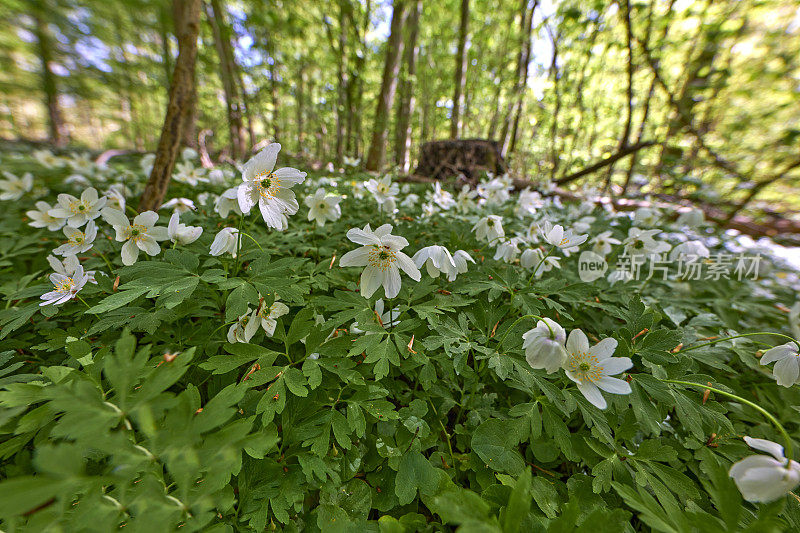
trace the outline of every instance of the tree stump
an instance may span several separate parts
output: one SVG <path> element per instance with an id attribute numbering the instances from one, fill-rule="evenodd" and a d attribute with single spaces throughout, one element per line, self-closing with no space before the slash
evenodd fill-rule
<path id="1" fill-rule="evenodd" d="M 458 139 L 453 140 L 430 141 L 421 145 L 419 163 L 413 174 L 439 179 L 443 179 L 463 175 L 470 181 L 478 179 L 483 173 L 490 172 L 501 175 L 509 170 L 501 154 L 499 142 L 482 139 Z"/>

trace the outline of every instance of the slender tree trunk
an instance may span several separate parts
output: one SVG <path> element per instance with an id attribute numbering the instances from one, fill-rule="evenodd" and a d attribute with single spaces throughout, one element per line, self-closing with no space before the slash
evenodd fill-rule
<path id="1" fill-rule="evenodd" d="M 169 22 L 168 9 L 165 3 L 159 13 L 159 35 L 162 52 L 162 64 L 164 68 L 164 75 L 165 85 L 169 85 L 171 83 L 171 79 L 173 67 L 172 62 L 173 59 L 170 45 L 169 34 Z"/>
<path id="2" fill-rule="evenodd" d="M 376 171 L 382 167 L 385 155 L 388 133 L 389 114 L 393 104 L 397 83 L 401 58 L 404 46 L 402 31 L 406 16 L 405 3 L 400 0 L 396 0 L 394 4 L 383 74 L 381 88 L 375 112 L 375 122 L 370 146 L 365 167 L 367 170 Z"/>
<path id="3" fill-rule="evenodd" d="M 559 42 L 560 38 L 558 32 L 550 31 L 553 47 L 552 59 L 550 67 L 550 74 L 552 79 L 555 102 L 552 119 L 550 135 L 551 145 L 550 161 L 551 165 L 551 179 L 555 180 L 558 170 L 560 162 L 558 153 L 559 151 L 558 134 L 559 126 L 558 122 L 562 100 L 560 85 L 560 75 L 558 65 Z"/>
<path id="4" fill-rule="evenodd" d="M 354 76 L 351 77 L 357 76 L 355 84 L 351 81 L 351 85 L 355 85 L 354 104 L 350 106 L 348 111 L 350 116 L 353 142 L 351 153 L 357 157 L 361 157 L 362 153 L 363 131 L 363 114 L 359 112 L 362 106 L 364 90 L 364 81 L 362 75 L 366 58 L 368 54 L 368 45 L 366 41 L 366 36 L 369 28 L 372 10 L 372 0 L 366 0 L 362 22 L 359 37 L 361 53 L 356 55 L 354 63 Z"/>
<path id="5" fill-rule="evenodd" d="M 272 60 L 269 67 L 270 79 L 270 101 L 272 110 L 271 111 L 271 127 L 273 141 L 278 141 L 280 137 L 280 132 L 278 96 L 277 65 L 277 60 L 274 48 L 274 45 L 270 38 L 269 53 Z M 265 131 L 269 132 L 270 128 L 265 128 Z"/>
<path id="6" fill-rule="evenodd" d="M 416 84 L 416 66 L 419 48 L 417 42 L 419 26 L 419 21 L 422 11 L 422 0 L 417 0 L 409 16 L 408 25 L 408 42 L 405 49 L 404 61 L 406 66 L 406 74 L 401 81 L 400 90 L 400 100 L 398 108 L 396 139 L 396 163 L 400 166 L 402 173 L 408 173 L 410 169 L 410 151 L 412 140 L 412 118 L 414 114 L 416 105 L 414 93 Z"/>
<path id="7" fill-rule="evenodd" d="M 42 65 L 42 85 L 48 117 L 49 141 L 58 146 L 64 146 L 67 142 L 63 117 L 58 100 L 58 90 L 56 77 L 51 68 L 51 64 L 53 60 L 51 35 L 44 18 L 47 14 L 47 3 L 43 0 L 39 3 L 38 8 L 31 11 L 35 24 L 35 33 L 38 43 L 39 59 Z"/>
<path id="8" fill-rule="evenodd" d="M 335 121 L 336 148 L 336 158 L 335 162 L 338 168 L 342 168 L 346 144 L 345 133 L 345 128 L 347 120 L 346 113 L 346 104 L 350 82 L 347 74 L 345 58 L 346 58 L 345 52 L 347 44 L 347 29 L 345 17 L 345 10 L 344 3 L 340 2 L 339 5 L 338 21 L 339 25 L 338 32 L 338 45 L 334 45 L 333 36 L 329 25 L 325 22 L 332 49 L 337 59 L 337 75 L 338 79 Z"/>
<path id="9" fill-rule="evenodd" d="M 527 82 L 528 66 L 528 59 L 530 55 L 530 41 L 532 29 L 533 15 L 538 2 L 534 2 L 529 10 L 528 5 L 528 0 L 522 0 L 520 12 L 520 27 L 521 31 L 519 52 L 518 56 L 514 91 L 508 103 L 501 135 L 502 139 L 501 154 L 505 157 L 511 147 L 514 130 L 514 123 L 518 121 L 521 104 Z"/>
<path id="10" fill-rule="evenodd" d="M 519 90 L 517 92 L 514 113 L 513 125 L 508 146 L 508 152 L 514 152 L 516 149 L 519 125 L 524 107 L 524 98 L 527 88 L 527 82 L 532 51 L 531 42 L 531 37 L 533 22 L 533 17 L 535 10 L 538 5 L 538 0 L 535 0 L 528 13 L 524 35 L 524 44 L 523 48 L 524 54 Z"/>
<path id="11" fill-rule="evenodd" d="M 455 59 L 454 93 L 452 105 L 452 110 L 450 132 L 450 137 L 454 139 L 460 136 L 462 128 L 462 114 L 464 103 L 465 84 L 467 65 L 468 28 L 469 20 L 469 0 L 461 0 L 459 35 L 457 53 Z"/>
<path id="12" fill-rule="evenodd" d="M 305 114 L 304 99 L 305 77 L 305 65 L 301 64 L 297 77 L 297 81 L 295 94 L 296 98 L 296 117 L 297 131 L 298 153 L 302 153 L 305 148 L 305 142 L 304 119 Z"/>
<path id="13" fill-rule="evenodd" d="M 244 128 L 242 122 L 242 107 L 236 80 L 236 67 L 231 45 L 231 35 L 224 17 L 224 13 L 219 0 L 208 0 L 206 7 L 206 14 L 212 28 L 220 66 L 219 72 L 223 87 L 229 126 L 231 156 L 236 159 L 242 156 L 245 152 Z"/>
<path id="14" fill-rule="evenodd" d="M 633 41 L 631 23 L 630 0 L 620 0 L 621 16 L 623 20 L 626 32 L 627 63 L 626 68 L 627 75 L 626 96 L 626 117 L 623 131 L 618 143 L 617 152 L 628 146 L 631 132 L 633 115 L 634 89 L 634 69 L 632 39 Z M 608 167 L 605 182 L 603 189 L 604 193 L 610 189 L 615 165 L 612 162 Z"/>
<path id="15" fill-rule="evenodd" d="M 187 108 L 183 113 L 183 123 L 181 129 L 181 145 L 187 147 L 198 148 L 197 118 L 198 116 L 198 101 L 195 68 L 193 67 L 191 71 L 191 80 L 190 93 L 186 103 Z M 184 3 L 173 0 L 172 5 L 172 15 L 175 27 L 176 39 L 179 33 L 185 33 L 191 31 L 186 25 L 188 24 L 183 15 Z M 173 81 L 172 72 L 169 77 L 171 88 Z"/>
<path id="16" fill-rule="evenodd" d="M 139 203 L 139 211 L 154 210 L 159 208 L 165 196 L 183 136 L 183 129 L 186 123 L 186 114 L 189 110 L 194 80 L 194 74 L 197 52 L 197 40 L 199 29 L 199 20 L 201 0 L 174 0 L 174 10 L 176 14 L 176 34 L 178 41 L 179 54 L 176 61 L 169 93 L 169 101 L 152 171 Z"/>

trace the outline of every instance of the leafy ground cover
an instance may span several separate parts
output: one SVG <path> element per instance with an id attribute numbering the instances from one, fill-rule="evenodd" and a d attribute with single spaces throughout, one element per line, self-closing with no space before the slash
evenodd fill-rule
<path id="1" fill-rule="evenodd" d="M 0 513 L 4 531 L 162 530 L 247 531 L 540 531 L 784 531 L 800 529 L 799 466 L 791 460 L 798 429 L 798 276 L 783 264 L 704 223 L 697 212 L 616 214 L 593 204 L 593 191 L 583 191 L 585 202 L 563 203 L 543 189 L 512 194 L 506 177 L 488 176 L 476 190 L 400 183 L 356 172 L 329 175 L 284 168 L 274 145 L 239 169 L 202 169 L 193 152 L 185 152 L 170 190 L 172 198 L 158 213 L 138 214 L 132 209 L 152 159 L 113 160 L 101 167 L 80 153 L 3 153 L 0 283 L 5 302 L 0 318 Z"/>

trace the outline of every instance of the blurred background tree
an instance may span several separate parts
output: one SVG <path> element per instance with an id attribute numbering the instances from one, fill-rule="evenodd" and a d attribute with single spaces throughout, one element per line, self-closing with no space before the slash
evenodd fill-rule
<path id="1" fill-rule="evenodd" d="M 220 161 L 243 159 L 266 142 L 276 140 L 310 164 L 342 166 L 346 158 L 361 159 L 370 168 L 413 170 L 421 142 L 452 137 L 497 140 L 517 176 L 531 180 L 595 186 L 615 196 L 649 193 L 714 203 L 732 216 L 742 210 L 797 210 L 800 206 L 800 8 L 796 0 L 506 0 L 379 1 L 375 0 L 277 1 L 202 0 L 194 87 L 182 134 L 181 144 L 201 148 Z M 171 0 L 2 0 L 4 17 L 0 18 L 0 136 L 6 139 L 49 142 L 58 147 L 113 148 L 153 151 L 158 144 L 178 52 L 176 11 Z"/>

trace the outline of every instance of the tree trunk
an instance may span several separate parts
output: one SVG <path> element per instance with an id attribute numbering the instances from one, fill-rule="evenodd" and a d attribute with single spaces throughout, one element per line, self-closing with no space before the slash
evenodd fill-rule
<path id="1" fill-rule="evenodd" d="M 274 48 L 274 44 L 270 42 L 268 50 L 272 60 L 269 67 L 270 79 L 270 100 L 272 109 L 271 116 L 271 129 L 274 142 L 278 142 L 280 135 L 280 127 L 279 116 L 278 97 L 277 74 L 277 60 Z M 265 131 L 269 132 L 270 128 L 265 128 Z M 270 40 L 274 37 L 270 36 Z"/>
<path id="2" fill-rule="evenodd" d="M 626 32 L 626 42 L 627 58 L 626 71 L 627 75 L 626 86 L 626 117 L 623 132 L 619 140 L 617 150 L 618 152 L 628 146 L 632 127 L 634 96 L 634 70 L 632 40 L 631 17 L 630 0 L 620 0 L 621 16 L 622 17 Z M 605 182 L 603 189 L 604 194 L 610 189 L 614 171 L 614 162 L 608 166 Z"/>
<path id="3" fill-rule="evenodd" d="M 218 0 L 209 0 L 206 6 L 206 14 L 211 25 L 220 65 L 220 78 L 222 82 L 229 126 L 231 158 L 237 159 L 245 153 L 245 136 L 242 121 L 242 107 L 236 80 L 236 66 L 232 51 L 230 30 L 226 24 L 224 12 Z"/>
<path id="4" fill-rule="evenodd" d="M 466 78 L 467 62 L 468 29 L 469 17 L 469 0 L 461 0 L 460 19 L 458 47 L 455 61 L 456 65 L 454 82 L 454 97 L 453 97 L 450 133 L 451 138 L 455 139 L 460 136 L 462 128 L 462 110 L 464 103 L 465 82 Z"/>
<path id="5" fill-rule="evenodd" d="M 35 22 L 35 32 L 38 43 L 39 58 L 42 65 L 42 84 L 48 116 L 49 141 L 58 146 L 64 146 L 66 142 L 66 136 L 62 113 L 59 104 L 57 82 L 55 75 L 51 69 L 52 58 L 52 46 L 50 33 L 44 18 L 47 14 L 47 6 L 43 0 L 38 6 L 42 11 L 35 9 L 31 11 Z"/>
<path id="6" fill-rule="evenodd" d="M 528 65 L 530 54 L 530 41 L 532 29 L 533 16 L 538 0 L 528 9 L 528 0 L 522 0 L 520 12 L 520 27 L 521 31 L 520 46 L 517 63 L 514 91 L 508 103 L 501 135 L 502 139 L 501 152 L 505 158 L 511 147 L 515 129 L 514 124 L 518 123 L 521 112 L 521 105 L 527 83 Z"/>
<path id="7" fill-rule="evenodd" d="M 323 22 L 333 54 L 337 62 L 337 95 L 335 107 L 335 134 L 336 138 L 335 151 L 335 163 L 338 169 L 343 165 L 344 154 L 346 145 L 345 128 L 347 120 L 345 107 L 347 102 L 349 82 L 345 52 L 347 45 L 347 31 L 345 7 L 344 3 L 340 1 L 338 16 L 338 38 L 334 40 L 333 32 L 327 16 L 323 16 Z"/>
<path id="8" fill-rule="evenodd" d="M 398 108 L 396 132 L 396 163 L 400 166 L 402 173 L 408 173 L 410 168 L 410 150 L 412 139 L 411 119 L 415 111 L 415 98 L 414 94 L 416 82 L 416 66 L 419 49 L 417 41 L 419 25 L 422 9 L 422 0 L 417 0 L 415 5 L 410 14 L 408 22 L 408 42 L 406 47 L 404 60 L 406 67 L 406 75 L 402 78 L 400 88 L 400 102 Z"/>
<path id="9" fill-rule="evenodd" d="M 194 83 L 194 74 L 197 52 L 197 40 L 199 29 L 200 0 L 174 0 L 174 8 L 176 15 L 176 33 L 179 51 L 172 78 L 165 118 L 152 171 L 139 203 L 139 211 L 156 210 L 160 207 L 164 199 L 178 154 L 183 136 L 183 129 L 186 124 L 191 102 Z"/>
<path id="10" fill-rule="evenodd" d="M 297 130 L 298 154 L 302 154 L 305 149 L 304 115 L 305 117 L 304 100 L 305 72 L 305 64 L 301 63 L 299 71 L 297 75 L 297 81 L 295 93 L 296 101 L 296 118 Z"/>
<path id="11" fill-rule="evenodd" d="M 396 0 L 394 4 L 383 74 L 381 88 L 376 108 L 374 127 L 370 146 L 365 167 L 367 170 L 376 171 L 382 167 L 385 155 L 388 132 L 388 125 L 389 113 L 393 105 L 400 65 L 400 58 L 403 52 L 404 45 L 402 33 L 406 15 L 404 1 Z"/>
<path id="12" fill-rule="evenodd" d="M 349 108 L 350 120 L 352 121 L 353 139 L 353 145 L 351 153 L 356 157 L 361 157 L 361 144 L 363 141 L 362 135 L 364 128 L 364 123 L 363 114 L 357 111 L 361 109 L 362 103 L 364 100 L 364 76 L 362 76 L 364 69 L 364 63 L 368 54 L 367 35 L 372 14 L 372 0 L 367 0 L 364 4 L 364 17 L 362 20 L 361 32 L 359 36 L 361 43 L 361 53 L 356 55 L 354 67 L 354 71 L 358 77 L 358 81 L 355 92 L 355 105 Z"/>

